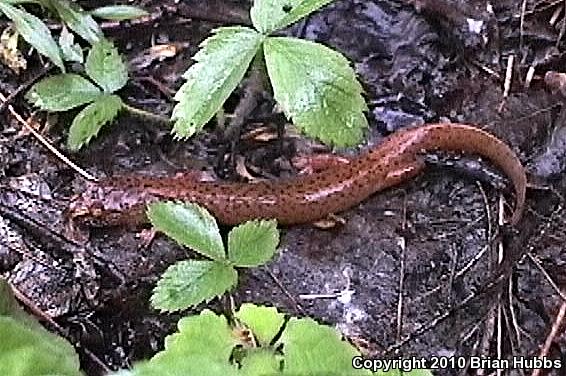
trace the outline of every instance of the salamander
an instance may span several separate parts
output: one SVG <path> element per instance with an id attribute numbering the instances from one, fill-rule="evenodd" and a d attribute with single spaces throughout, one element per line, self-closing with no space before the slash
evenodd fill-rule
<path id="1" fill-rule="evenodd" d="M 489 133 L 471 125 L 451 123 L 436 123 L 399 131 L 387 137 L 373 149 L 344 163 L 306 175 L 251 183 L 216 181 L 201 181 L 190 176 L 179 175 L 162 178 L 132 175 L 109 178 L 88 185 L 85 191 L 72 202 L 69 208 L 69 215 L 72 221 L 93 226 L 136 225 L 146 221 L 145 212 L 147 203 L 159 200 L 174 200 L 195 202 L 209 209 L 221 223 L 232 225 L 254 218 L 275 218 L 281 224 L 288 225 L 312 222 L 323 218 L 332 213 L 338 213 L 357 205 L 371 195 L 386 188 L 397 185 L 419 174 L 425 167 L 423 152 L 437 150 L 477 154 L 489 160 L 509 177 L 515 192 L 515 206 L 508 222 L 514 225 L 518 223 L 524 210 L 527 179 L 524 167 L 514 152 L 505 143 Z"/>

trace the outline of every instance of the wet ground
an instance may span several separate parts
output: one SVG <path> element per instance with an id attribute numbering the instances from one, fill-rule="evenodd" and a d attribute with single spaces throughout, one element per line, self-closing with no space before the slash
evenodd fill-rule
<path id="1" fill-rule="evenodd" d="M 378 194 L 341 215 L 346 224 L 324 231 L 309 225 L 284 228 L 279 255 L 265 267 L 243 273 L 234 296 L 237 303 L 252 302 L 276 306 L 288 313 L 311 316 L 336 326 L 369 356 L 533 356 L 539 354 L 545 341 L 549 341 L 548 355 L 566 362 L 566 338 L 562 324 L 554 337 L 548 338 L 562 301 L 556 289 L 564 288 L 566 221 L 562 208 L 566 182 L 566 108 L 561 93 L 544 85 L 545 72 L 564 68 L 564 2 L 504 0 L 499 2 L 446 0 L 385 1 L 340 0 L 332 4 L 285 32 L 336 47 L 352 60 L 366 90 L 371 128 L 365 146 L 336 152 L 352 154 L 379 143 L 381 138 L 399 128 L 446 120 L 476 124 L 511 144 L 527 168 L 531 185 L 525 217 L 516 229 L 498 226 L 501 196 L 511 203 L 509 194 L 493 188 L 484 176 L 438 166 L 410 182 Z M 100 375 L 107 369 L 126 367 L 157 352 L 181 315 L 162 315 L 150 309 L 147 302 L 153 286 L 162 271 L 174 261 L 186 257 L 186 253 L 161 235 L 146 249 L 135 231 L 121 228 L 93 230 L 87 246 L 72 245 L 61 236 L 68 198 L 80 191 L 84 181 L 40 145 L 4 109 L 0 116 L 0 270 L 23 294 L 64 328 L 65 334 L 78 348 L 87 374 Z M 143 22 L 105 26 L 105 33 L 116 40 L 131 62 L 154 43 L 177 43 L 184 47 L 175 57 L 131 68 L 131 81 L 122 93 L 128 103 L 168 116 L 173 106 L 170 96 L 182 83 L 181 77 L 198 45 L 216 25 L 246 22 L 246 1 L 188 1 L 184 3 L 144 1 L 139 4 L 152 11 L 152 18 Z M 222 131 L 212 126 L 189 142 L 174 142 L 161 125 L 124 116 L 89 147 L 71 158 L 96 176 L 133 172 L 161 175 L 191 168 L 207 168 L 225 179 L 238 179 L 238 174 L 226 163 Z M 263 178 L 290 174 L 288 159 L 296 153 L 321 149 L 312 142 L 296 136 L 289 125 L 283 140 L 261 141 L 247 134 L 259 126 L 266 127 L 265 134 L 276 134 L 276 126 L 269 120 L 272 103 L 268 95 L 246 123 L 238 150 L 248 170 Z M 30 69 L 18 76 L 0 65 L 0 91 L 8 95 L 40 74 L 40 65 L 31 58 Z M 43 132 L 56 145 L 64 149 L 66 115 Z M 12 101 L 19 113 L 29 114 L 31 110 L 19 94 Z M 506 69 L 511 55 L 514 60 L 509 91 L 505 93 Z M 476 374 L 470 370 L 440 370 L 437 375 Z M 229 113 L 239 101 L 240 88 L 226 104 Z M 532 81 L 526 85 L 528 67 L 536 69 Z M 215 310 L 227 309 L 226 302 L 212 302 Z M 509 374 L 532 374 L 529 369 Z M 81 2 L 87 8 L 95 2 Z"/>

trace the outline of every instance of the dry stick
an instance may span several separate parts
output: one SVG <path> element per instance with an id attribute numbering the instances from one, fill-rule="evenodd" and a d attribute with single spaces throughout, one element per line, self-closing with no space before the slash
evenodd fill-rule
<path id="1" fill-rule="evenodd" d="M 406 241 L 405 237 L 399 237 L 397 240 L 401 251 L 400 258 L 399 288 L 397 309 L 396 318 L 396 341 L 400 341 L 402 336 L 403 316 L 403 298 L 404 284 L 406 264 L 405 265 L 406 245 Z"/>
<path id="2" fill-rule="evenodd" d="M 523 0 L 521 7 L 520 20 L 520 42 L 519 49 L 522 50 L 524 41 L 524 21 L 527 3 L 527 0 Z"/>
<path id="3" fill-rule="evenodd" d="M 403 317 L 403 297 L 404 285 L 406 266 L 406 240 L 404 236 L 398 238 L 398 243 L 401 249 L 400 262 L 399 289 L 398 301 L 397 310 L 397 324 L 396 341 L 400 341 L 402 337 Z M 407 200 L 405 195 L 403 206 L 403 219 L 402 226 L 403 234 L 406 230 L 407 226 Z"/>
<path id="4" fill-rule="evenodd" d="M 86 179 L 92 181 L 97 181 L 97 179 L 93 176 L 77 165 L 59 151 L 52 145 L 38 132 L 25 120 L 14 110 L 13 106 L 9 104 L 7 107 L 10 112 L 18 122 L 19 122 L 37 138 L 44 146 L 61 160 L 78 173 Z M 0 99 L 3 103 L 7 101 L 6 97 L 0 92 Z"/>
<path id="5" fill-rule="evenodd" d="M 503 334 L 502 311 L 501 299 L 498 299 L 497 310 L 497 359 L 502 359 L 503 350 L 502 349 Z M 498 376 L 502 375 L 504 369 L 498 368 L 496 372 Z M 501 297 L 501 294 L 499 294 L 499 297 Z"/>
<path id="6" fill-rule="evenodd" d="M 502 349 L 503 332 L 502 313 L 502 292 L 500 291 L 498 295 L 497 310 L 497 358 L 502 359 L 503 352 Z M 505 223 L 504 216 L 504 198 L 501 194 L 499 199 L 498 216 L 498 224 L 501 228 Z M 505 251 L 502 240 L 499 238 L 498 245 L 498 266 L 502 266 L 501 265 L 505 257 Z M 503 370 L 498 368 L 496 371 L 498 376 L 502 374 Z M 512 277 L 512 271 L 509 277 L 509 281 Z"/>
<path id="7" fill-rule="evenodd" d="M 535 265 L 543 275 L 550 285 L 556 292 L 560 297 L 562 300 L 566 302 L 566 294 L 560 289 L 556 283 L 548 273 L 545 268 L 544 268 L 540 262 L 532 252 L 528 252 L 527 255 L 529 258 Z"/>
<path id="8" fill-rule="evenodd" d="M 473 267 L 484 255 L 489 249 L 489 244 L 487 244 L 461 269 L 456 272 L 454 276 L 454 280 L 461 277 Z M 432 289 L 415 298 L 412 302 L 414 304 L 427 297 L 441 290 L 445 285 L 439 284 Z"/>
<path id="9" fill-rule="evenodd" d="M 515 55 L 511 54 L 508 59 L 507 64 L 504 85 L 503 99 L 499 107 L 498 111 L 500 112 L 502 111 L 510 91 L 512 82 L 512 77 Z"/>
<path id="10" fill-rule="evenodd" d="M 498 292 L 497 297 L 497 305 L 492 307 L 490 311 L 489 319 L 486 324 L 486 331 L 482 343 L 482 349 L 486 351 L 490 347 L 489 343 L 493 337 L 493 332 L 495 329 L 496 347 L 498 360 L 502 358 L 502 342 L 503 332 L 502 327 L 501 292 Z M 504 221 L 504 206 L 503 197 L 500 196 L 498 211 L 498 225 L 503 227 Z M 497 264 L 500 266 L 504 259 L 504 250 L 502 241 L 498 240 L 496 245 L 498 253 Z M 485 370 L 478 370 L 477 375 L 483 375 Z M 498 369 L 495 373 L 500 376 L 502 370 Z"/>
<path id="11" fill-rule="evenodd" d="M 532 8 L 534 9 L 525 12 L 524 16 L 530 16 L 535 14 L 536 13 L 540 13 L 545 11 L 561 3 L 564 0 L 556 0 L 554 1 L 549 3 L 543 6 L 542 6 L 538 9 Z M 520 13 L 519 15 L 513 15 L 513 18 L 519 18 L 521 17 Z"/>
<path id="12" fill-rule="evenodd" d="M 400 259 L 399 292 L 398 296 L 397 313 L 397 323 L 396 340 L 400 342 L 402 334 L 403 314 L 403 295 L 405 274 L 406 264 L 405 266 L 406 241 L 404 237 L 399 237 L 398 241 L 401 251 Z"/>
<path id="13" fill-rule="evenodd" d="M 21 93 L 26 90 L 34 84 L 37 80 L 41 78 L 52 68 L 51 64 L 46 64 L 39 73 L 21 85 L 13 92 L 9 94 L 5 101 L 0 104 L 0 113 L 2 113 L 5 108 Z"/>
<path id="14" fill-rule="evenodd" d="M 513 279 L 510 280 L 508 287 L 509 310 L 511 317 L 512 324 L 515 332 L 517 345 L 520 349 L 522 346 L 522 341 L 521 337 L 522 331 L 513 304 Z"/>
<path id="15" fill-rule="evenodd" d="M 556 46 L 558 49 L 561 39 L 563 38 L 564 34 L 566 31 L 566 0 L 564 2 L 565 18 L 562 23 L 558 37 L 557 36 Z"/>
<path id="16" fill-rule="evenodd" d="M 20 291 L 12 284 L 8 282 L 9 287 L 10 287 L 15 298 L 28 308 L 35 316 L 47 322 L 58 332 L 61 337 L 67 338 L 67 334 L 63 328 L 58 324 L 54 321 L 52 317 L 42 310 L 26 296 Z M 82 347 L 82 350 L 96 363 L 107 373 L 111 371 L 107 365 L 102 362 L 99 358 L 88 349 L 86 347 Z"/>
<path id="17" fill-rule="evenodd" d="M 7 282 L 15 298 L 19 301 L 25 306 L 37 317 L 41 320 L 48 322 L 51 325 L 60 333 L 64 333 L 63 328 L 52 319 L 54 318 L 42 310 L 30 299 L 24 294 L 15 286 L 11 283 Z"/>
<path id="18" fill-rule="evenodd" d="M 566 300 L 561 306 L 558 314 L 553 324 L 550 332 L 546 339 L 543 347 L 539 355 L 539 359 L 547 356 L 551 346 L 561 327 L 563 322 L 566 315 Z M 541 373 L 541 368 L 536 368 L 530 376 L 539 376 Z"/>
<path id="19" fill-rule="evenodd" d="M 136 116 L 143 119 L 146 119 L 157 122 L 157 123 L 170 124 L 171 122 L 170 118 L 157 114 L 123 103 L 122 106 L 124 110 L 128 111 L 131 115 Z"/>
<path id="20" fill-rule="evenodd" d="M 297 301 L 291 294 L 288 290 L 277 277 L 267 266 L 263 266 L 262 268 L 264 269 L 281 290 L 290 300 L 295 306 L 295 310 L 299 313 L 303 315 L 307 314 L 306 313 L 304 309 L 302 307 Z"/>

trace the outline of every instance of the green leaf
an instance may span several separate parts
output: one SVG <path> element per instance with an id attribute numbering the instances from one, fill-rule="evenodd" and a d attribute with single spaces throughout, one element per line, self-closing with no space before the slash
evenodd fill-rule
<path id="1" fill-rule="evenodd" d="M 31 316 L 26 313 L 20 306 L 14 297 L 12 289 L 8 282 L 4 279 L 0 277 L 0 316 L 9 316 L 29 328 L 32 329 L 44 330 L 44 328 Z"/>
<path id="2" fill-rule="evenodd" d="M 135 365 L 132 374 L 136 376 L 150 376 L 161 375 L 168 376 L 187 375 L 232 376 L 240 375 L 236 368 L 230 364 L 229 360 L 233 350 L 237 343 L 236 338 L 232 334 L 232 330 L 228 325 L 225 317 L 219 316 L 208 310 L 204 310 L 200 315 L 183 318 L 178 323 L 179 332 L 169 336 L 165 340 L 165 350 L 157 354 L 148 362 Z"/>
<path id="3" fill-rule="evenodd" d="M 269 34 L 277 30 L 285 27 L 293 23 L 333 1 L 334 0 L 255 0 L 250 12 L 252 22 L 255 28 L 265 34 Z"/>
<path id="4" fill-rule="evenodd" d="M 68 148 L 74 151 L 78 150 L 84 145 L 88 144 L 92 138 L 96 136 L 102 127 L 106 124 L 114 120 L 123 105 L 121 98 L 115 95 L 104 95 L 99 97 L 92 103 L 79 112 L 74 119 L 70 128 L 67 143 Z"/>
<path id="5" fill-rule="evenodd" d="M 43 0 L 42 2 L 46 4 L 58 13 L 59 17 L 75 32 L 91 44 L 98 42 L 103 36 L 102 31 L 96 21 L 76 3 L 72 3 L 66 0 Z"/>
<path id="6" fill-rule="evenodd" d="M 237 339 L 232 334 L 232 330 L 228 324 L 226 318 L 221 315 L 217 315 L 212 311 L 205 309 L 197 316 L 191 316 L 183 318 L 177 323 L 178 333 L 167 336 L 165 340 L 165 351 L 155 355 L 152 361 L 157 361 L 169 356 L 175 356 L 178 354 L 186 356 L 193 355 L 212 355 L 215 360 L 227 362 L 230 358 L 233 348 L 237 343 Z"/>
<path id="7" fill-rule="evenodd" d="M 34 105 L 43 110 L 52 112 L 65 111 L 93 101 L 102 94 L 99 88 L 84 78 L 76 74 L 60 74 L 62 75 L 51 76 L 44 79 L 34 85 L 26 95 L 26 98 Z"/>
<path id="8" fill-rule="evenodd" d="M 149 15 L 147 11 L 135 6 L 121 5 L 114 5 L 110 6 L 105 6 L 97 8 L 91 12 L 93 16 L 109 20 L 113 20 L 118 21 L 134 19 L 142 17 Z"/>
<path id="9" fill-rule="evenodd" d="M 265 39 L 264 46 L 265 60 L 273 88 L 275 98 L 289 118 L 290 116 L 296 125 L 309 136 L 317 138 L 326 143 L 342 146 L 353 146 L 361 141 L 368 124 L 363 112 L 368 110 L 361 93 L 363 90 L 347 60 L 343 55 L 318 43 L 288 37 L 274 37 Z"/>
<path id="10" fill-rule="evenodd" d="M 58 67 L 64 72 L 65 68 L 59 49 L 48 28 L 40 19 L 31 14 L 21 10 L 5 2 L 0 1 L 0 11 L 13 22 L 16 29 L 23 38 L 41 54 L 47 57 Z"/>
<path id="11" fill-rule="evenodd" d="M 280 375 L 280 359 L 270 350 L 260 348 L 250 350 L 247 355 L 242 361 L 242 366 L 239 373 L 243 376 L 257 376 L 266 375 L 273 376 Z"/>
<path id="12" fill-rule="evenodd" d="M 121 56 L 112 43 L 107 40 L 103 39 L 93 45 L 87 57 L 85 65 L 85 69 L 88 75 L 107 93 L 112 93 L 122 88 L 127 82 L 128 78 L 128 74 L 126 66 L 123 61 Z"/>
<path id="13" fill-rule="evenodd" d="M 251 28 L 238 27 L 224 27 L 213 30 L 214 35 L 208 38 L 200 45 L 201 49 L 193 58 L 196 62 L 183 74 L 186 81 L 176 94 L 175 98 L 179 103 L 175 106 L 172 116 L 172 120 L 176 121 L 173 130 L 177 138 L 186 138 L 198 131 L 218 112 L 230 94 L 242 79 L 247 69 L 258 50 L 264 37 Z"/>
<path id="14" fill-rule="evenodd" d="M 233 228 L 228 235 L 228 257 L 236 266 L 245 267 L 252 267 L 264 264 L 272 258 L 279 242 L 279 233 L 277 229 L 277 222 L 274 220 L 256 220 L 250 221 Z"/>
<path id="15" fill-rule="evenodd" d="M 66 27 L 63 27 L 59 39 L 59 45 L 61 49 L 63 57 L 65 61 L 69 61 L 82 63 L 84 59 L 83 53 L 82 49 L 80 45 L 74 42 L 74 35 L 68 31 Z"/>
<path id="16" fill-rule="evenodd" d="M 147 215 L 150 221 L 155 228 L 173 239 L 180 244 L 188 247 L 214 260 L 225 260 L 225 256 L 224 247 L 216 221 L 208 211 L 196 204 L 188 203 L 184 204 L 171 202 L 159 202 L 148 205 Z"/>
<path id="17" fill-rule="evenodd" d="M 14 376 L 45 375 L 80 375 L 78 355 L 74 351 L 73 347 L 63 339 L 44 330 L 40 332 L 29 329 L 10 317 L 0 316 L 0 336 L 2 340 L 0 344 L 0 374 Z"/>
<path id="18" fill-rule="evenodd" d="M 80 375 L 79 368 L 79 359 L 72 346 L 64 339 L 47 331 L 35 319 L 24 312 L 18 305 L 13 295 L 9 284 L 4 280 L 0 278 L 0 339 L 0 375 L 20 376 L 57 374 L 72 375 Z"/>
<path id="19" fill-rule="evenodd" d="M 184 260 L 170 266 L 162 276 L 154 290 L 151 300 L 152 306 L 163 311 L 173 311 L 185 309 L 198 304 L 204 301 L 208 301 L 222 294 L 234 286 L 237 281 L 237 273 L 235 269 L 229 265 L 214 261 Z"/>
<path id="20" fill-rule="evenodd" d="M 263 347 L 270 343 L 281 328 L 285 320 L 285 314 L 279 313 L 275 307 L 256 306 L 256 305 L 249 303 L 243 304 L 235 315 L 242 322 L 252 331 Z"/>
<path id="21" fill-rule="evenodd" d="M 335 329 L 317 323 L 311 319 L 303 319 L 291 318 L 288 323 L 279 342 L 283 344 L 284 362 L 284 375 L 322 375 L 326 374 L 339 375 L 370 375 L 368 370 L 352 370 L 352 358 L 359 355 L 358 351 L 348 343 L 344 341 Z"/>
<path id="22" fill-rule="evenodd" d="M 228 362 L 215 360 L 209 355 L 195 355 L 188 357 L 169 358 L 159 362 L 151 362 L 140 365 L 136 365 L 132 373 L 122 374 L 118 374 L 114 376 L 190 376 L 195 375 L 218 376 L 242 376 L 238 369 Z"/>

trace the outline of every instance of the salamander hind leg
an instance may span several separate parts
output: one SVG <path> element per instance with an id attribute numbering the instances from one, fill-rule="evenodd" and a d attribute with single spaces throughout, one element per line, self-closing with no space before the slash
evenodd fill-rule
<path id="1" fill-rule="evenodd" d="M 347 158 L 333 154 L 327 153 L 322 154 L 306 155 L 298 155 L 293 158 L 292 161 L 293 166 L 299 170 L 299 174 L 306 175 L 331 169 L 331 168 L 343 165 L 348 165 L 351 161 Z"/>
<path id="2" fill-rule="evenodd" d="M 383 181 L 384 187 L 388 187 L 392 186 L 397 185 L 411 179 L 423 171 L 426 165 L 424 161 L 420 159 L 416 159 L 395 165 L 394 168 L 390 168 L 387 172 L 385 176 Z"/>

